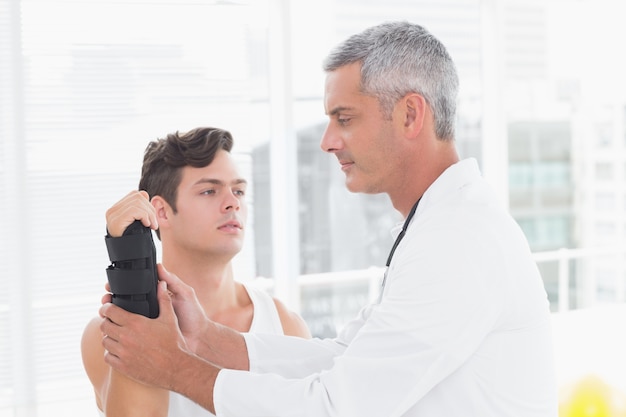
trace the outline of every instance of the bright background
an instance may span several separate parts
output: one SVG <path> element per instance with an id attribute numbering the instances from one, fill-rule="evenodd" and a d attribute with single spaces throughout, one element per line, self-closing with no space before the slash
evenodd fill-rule
<path id="1" fill-rule="evenodd" d="M 333 45 L 363 28 L 387 20 L 407 19 L 424 25 L 447 45 L 461 76 L 457 138 L 461 155 L 477 158 L 484 173 L 525 232 L 542 271 L 555 322 L 556 355 L 563 401 L 562 416 L 623 415 L 626 387 L 625 329 L 626 167 L 626 60 L 622 45 L 626 32 L 622 22 L 626 7 L 620 0 L 321 0 L 313 2 L 269 0 L 245 1 L 0 0 L 0 265 L 0 416 L 96 415 L 92 393 L 80 362 L 79 343 L 83 327 L 98 310 L 108 262 L 103 242 L 105 209 L 137 185 L 142 155 L 147 142 L 173 131 L 213 124 L 233 132 L 237 157 L 252 181 L 252 214 L 246 247 L 236 260 L 237 277 L 266 287 L 301 312 L 317 336 L 332 336 L 374 293 L 391 240 L 387 230 L 399 219 L 384 196 L 356 196 L 346 192 L 336 163 L 317 146 L 326 120 L 321 103 L 324 78 L 320 63 Z M 581 380 L 589 396 L 573 395 Z"/>

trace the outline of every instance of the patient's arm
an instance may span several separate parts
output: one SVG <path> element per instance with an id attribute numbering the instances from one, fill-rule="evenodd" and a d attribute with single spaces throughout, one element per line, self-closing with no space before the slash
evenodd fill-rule
<path id="1" fill-rule="evenodd" d="M 132 380 L 113 370 L 104 361 L 104 350 L 101 343 L 102 335 L 99 327 L 101 319 L 96 317 L 86 326 L 81 343 L 82 358 L 85 370 L 93 386 L 97 406 L 108 417 L 125 416 L 123 417 L 145 416 L 166 417 L 168 412 L 169 398 L 169 392 L 165 390 L 147 386 Z"/>

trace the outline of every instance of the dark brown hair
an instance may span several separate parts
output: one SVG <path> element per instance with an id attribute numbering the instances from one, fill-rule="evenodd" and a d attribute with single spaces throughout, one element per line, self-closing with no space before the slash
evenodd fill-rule
<path id="1" fill-rule="evenodd" d="M 181 171 L 184 166 L 191 166 L 197 168 L 205 167 L 212 163 L 216 154 L 220 149 L 230 152 L 233 146 L 233 139 L 231 133 L 222 129 L 210 127 L 199 127 L 184 133 L 175 132 L 169 134 L 164 138 L 151 141 L 145 149 L 139 189 L 147 191 L 151 199 L 157 195 L 161 196 L 172 208 L 175 214 L 176 208 L 177 188 L 181 179 Z"/>

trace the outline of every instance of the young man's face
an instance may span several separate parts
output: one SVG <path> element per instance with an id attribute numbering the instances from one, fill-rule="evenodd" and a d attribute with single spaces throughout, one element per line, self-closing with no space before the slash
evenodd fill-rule
<path id="1" fill-rule="evenodd" d="M 376 193 L 388 192 L 394 181 L 394 171 L 398 165 L 398 149 L 395 145 L 394 123 L 383 116 L 377 99 L 360 93 L 360 64 L 356 63 L 341 67 L 327 74 L 325 92 L 325 110 L 330 119 L 320 145 L 324 151 L 335 154 L 346 177 L 346 187 L 353 192 Z"/>
<path id="2" fill-rule="evenodd" d="M 240 174 L 230 153 L 220 149 L 210 165 L 202 168 L 184 167 L 178 189 L 176 205 L 178 211 L 168 219 L 172 236 L 188 250 L 195 250 L 207 255 L 225 256 L 233 256 L 241 250 L 244 239 L 244 233 L 247 217 L 247 209 L 246 198 L 247 182 Z"/>

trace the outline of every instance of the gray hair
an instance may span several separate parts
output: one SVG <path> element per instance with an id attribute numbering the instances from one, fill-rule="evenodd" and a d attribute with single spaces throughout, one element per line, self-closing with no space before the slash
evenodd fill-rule
<path id="1" fill-rule="evenodd" d="M 400 98 L 411 92 L 421 94 L 432 109 L 435 122 L 435 133 L 440 140 L 453 140 L 456 120 L 456 101 L 459 81 L 455 65 L 443 44 L 423 27 L 409 22 L 388 22 L 369 28 L 362 32 L 352 36 L 336 47 L 328 56 L 324 62 L 324 71 L 331 72 L 343 66 L 357 62 L 361 63 L 361 92 L 377 98 L 384 116 L 390 118 L 394 106 Z"/>

